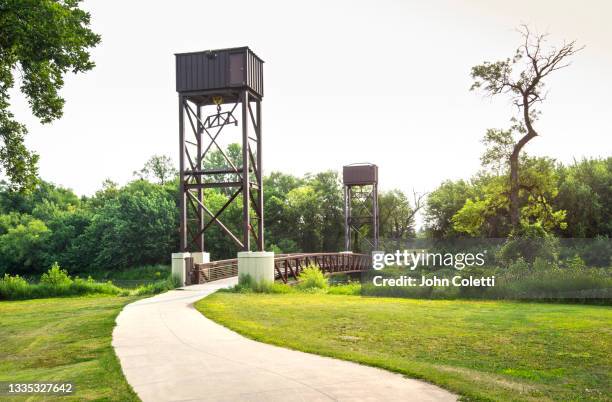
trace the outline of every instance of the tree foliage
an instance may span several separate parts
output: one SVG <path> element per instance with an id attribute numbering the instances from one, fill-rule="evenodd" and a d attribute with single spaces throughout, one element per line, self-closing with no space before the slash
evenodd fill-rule
<path id="1" fill-rule="evenodd" d="M 102 188 L 91 197 L 77 198 L 72 191 L 41 181 L 28 193 L 10 191 L 8 187 L 0 188 L 0 273 L 5 272 L 33 275 L 44 272 L 55 262 L 75 273 L 127 268 L 131 266 L 167 262 L 170 254 L 178 249 L 178 182 L 156 179 L 154 175 L 149 175 L 122 186 L 107 180 L 103 183 Z M 266 249 L 281 252 L 337 251 L 343 249 L 344 241 L 343 191 L 337 172 L 327 171 L 300 177 L 276 172 L 264 177 L 266 227 L 265 225 Z M 395 190 L 388 193 L 382 192 L 380 210 L 385 221 L 381 223 L 382 232 L 392 236 L 410 237 L 414 235 L 413 207 L 401 191 Z M 205 247 L 213 259 L 234 258 L 237 250 L 236 245 L 215 224 L 206 231 Z M 234 232 L 240 232 L 243 206 L 239 196 L 222 214 L 223 223 Z M 204 195 L 207 206 L 212 210 L 218 210 L 227 200 L 230 195 L 219 189 L 206 189 Z M 225 152 L 237 158 L 241 154 L 239 146 L 232 146 Z M 195 211 L 188 209 L 188 218 L 195 219 Z"/>
<path id="2" fill-rule="evenodd" d="M 146 162 L 143 168 L 134 172 L 134 176 L 143 180 L 147 180 L 154 181 L 162 185 L 166 184 L 174 178 L 178 174 L 178 170 L 176 169 L 172 160 L 169 156 L 163 155 L 154 155 Z"/>
<path id="3" fill-rule="evenodd" d="M 420 202 L 418 197 L 415 193 L 415 201 L 414 208 L 409 201 L 407 196 L 401 191 L 396 189 L 387 192 L 383 192 L 379 197 L 378 206 L 379 204 L 380 234 L 381 237 L 390 239 L 401 240 L 411 238 L 415 236 L 415 215 L 419 207 Z"/>
<path id="4" fill-rule="evenodd" d="M 612 237 L 612 157 L 603 160 L 593 159 L 586 159 L 568 166 L 563 166 L 558 169 L 559 186 L 555 203 L 558 209 L 566 211 L 567 228 L 562 232 L 564 236 L 578 238 L 582 237 L 591 238 L 603 234 Z"/>
<path id="5" fill-rule="evenodd" d="M 512 58 L 493 62 L 485 62 L 472 68 L 471 75 L 474 81 L 471 90 L 479 89 L 492 96 L 502 94 L 508 95 L 519 112 L 520 117 L 511 119 L 512 125 L 510 130 L 488 130 L 485 141 L 496 145 L 489 148 L 490 153 L 483 156 L 483 162 L 488 164 L 505 160 L 509 165 L 509 215 L 511 224 L 514 230 L 519 230 L 521 225 L 520 192 L 521 188 L 519 170 L 521 153 L 526 144 L 538 135 L 535 127 L 535 123 L 540 113 L 536 106 L 546 99 L 545 82 L 552 73 L 569 65 L 569 59 L 581 50 L 574 41 L 557 46 L 547 46 L 547 34 L 533 34 L 526 25 L 522 25 L 519 31 L 522 37 L 522 43 L 516 50 Z"/>
<path id="6" fill-rule="evenodd" d="M 13 192 L 8 186 L 0 187 L 0 276 L 5 272 L 29 276 L 43 273 L 56 262 L 73 273 L 90 273 L 98 270 L 121 269 L 136 265 L 167 263 L 170 254 L 178 249 L 178 185 L 175 180 L 163 184 L 139 179 L 122 186 L 107 180 L 93 196 L 79 198 L 70 190 L 41 181 L 29 192 Z M 532 158 L 523 156 L 521 184 L 526 188 L 520 198 L 524 231 L 528 239 L 541 234 L 548 239 L 552 236 L 575 237 L 611 236 L 612 194 L 612 158 L 587 160 L 564 166 L 548 158 Z M 301 177 L 276 172 L 264 177 L 266 230 L 266 249 L 281 253 L 343 250 L 344 245 L 343 189 L 336 172 L 328 171 Z M 468 236 L 505 237 L 512 233 L 508 215 L 508 173 L 484 170 L 469 180 L 446 181 L 429 195 L 425 209 L 426 235 L 435 239 Z M 423 198 L 415 193 L 412 199 L 398 189 L 379 193 L 380 234 L 384 239 L 403 240 L 415 237 L 414 218 Z M 206 231 L 206 249 L 213 259 L 234 258 L 237 247 L 216 225 Z M 231 204 L 222 215 L 223 223 L 233 231 L 239 231 L 242 217 L 242 204 L 238 196 L 238 202 Z M 216 210 L 226 203 L 229 195 L 217 189 L 206 189 L 204 197 L 211 210 Z M 598 259 L 602 248 L 594 245 L 589 261 Z M 509 245 L 507 254 L 511 257 L 514 251 Z M 196 218 L 190 208 L 190 218 Z"/>
<path id="7" fill-rule="evenodd" d="M 581 237 L 612 236 L 610 221 L 612 210 L 612 158 L 600 159 L 586 159 L 568 166 L 557 163 L 552 159 L 523 156 L 519 205 L 521 212 L 521 232 L 534 234 L 534 227 L 556 236 L 577 238 Z M 481 172 L 468 181 L 461 180 L 444 182 L 429 195 L 425 212 L 426 231 L 432 238 L 450 238 L 460 236 L 508 237 L 513 230 L 508 214 L 509 205 L 508 170 L 504 172 L 490 171 Z"/>
<path id="8" fill-rule="evenodd" d="M 462 180 L 453 181 L 449 180 L 443 182 L 440 186 L 429 194 L 425 210 L 424 216 L 426 231 L 428 236 L 435 239 L 452 238 L 459 236 L 461 232 L 456 232 L 452 219 L 455 214 L 463 207 L 467 200 L 475 196 L 478 191 L 478 186 L 473 182 Z"/>
<path id="9" fill-rule="evenodd" d="M 89 29 L 90 15 L 79 7 L 80 0 L 3 0 L 0 4 L 0 161 L 4 175 L 8 178 L 12 189 L 32 188 L 36 180 L 38 156 L 27 149 L 23 143 L 27 132 L 26 126 L 14 120 L 14 115 L 9 111 L 10 103 L 9 91 L 17 82 L 21 91 L 26 98 L 33 114 L 44 124 L 61 117 L 65 100 L 58 94 L 64 84 L 64 77 L 68 72 L 77 73 L 90 70 L 95 66 L 89 55 L 90 49 L 99 43 L 100 37 Z"/>

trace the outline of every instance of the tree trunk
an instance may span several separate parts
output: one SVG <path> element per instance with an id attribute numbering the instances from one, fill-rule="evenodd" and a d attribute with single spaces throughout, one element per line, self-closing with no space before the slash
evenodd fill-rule
<path id="1" fill-rule="evenodd" d="M 519 169 L 519 158 L 520 148 L 519 150 L 516 145 L 510 158 L 510 217 L 511 225 L 513 230 L 518 230 L 520 221 L 519 204 L 519 175 L 518 177 Z"/>
<path id="2" fill-rule="evenodd" d="M 523 94 L 523 116 L 527 132 L 515 145 L 510 158 L 510 219 L 512 228 L 514 231 L 518 231 L 520 227 L 520 216 L 519 193 L 520 186 L 519 179 L 519 160 L 520 152 L 527 142 L 538 135 L 532 125 L 531 118 L 529 112 L 529 101 L 527 96 Z"/>

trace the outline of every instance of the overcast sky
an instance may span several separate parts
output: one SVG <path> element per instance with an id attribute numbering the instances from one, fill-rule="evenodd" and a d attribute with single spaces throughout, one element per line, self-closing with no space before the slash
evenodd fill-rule
<path id="1" fill-rule="evenodd" d="M 92 16 L 92 29 L 102 35 L 102 42 L 92 53 L 97 66 L 92 72 L 67 78 L 63 94 L 67 101 L 63 119 L 42 127 L 32 116 L 22 98 L 15 93 L 14 112 L 31 130 L 26 144 L 40 154 L 41 177 L 84 194 L 92 194 L 106 177 L 123 184 L 154 154 L 166 154 L 178 160 L 177 97 L 174 86 L 174 53 L 248 45 L 264 60 L 265 94 L 263 104 L 264 166 L 266 173 L 275 170 L 296 174 L 334 169 L 353 162 L 378 163 L 381 189 L 429 191 L 446 179 L 467 178 L 477 171 L 483 146 L 479 141 L 488 127 L 506 128 L 514 110 L 506 98 L 489 99 L 470 91 L 470 67 L 484 61 L 509 57 L 521 40 L 514 28 L 523 22 L 540 31 L 549 31 L 551 43 L 574 39 L 586 46 L 569 68 L 559 71 L 548 81 L 549 95 L 536 129 L 542 134 L 527 146 L 528 153 L 550 156 L 567 163 L 585 156 L 611 156 L 612 121 L 612 3 L 608 1 L 395 1 L 387 0 L 365 1 L 133 1 L 94 0 L 83 3 Z"/>

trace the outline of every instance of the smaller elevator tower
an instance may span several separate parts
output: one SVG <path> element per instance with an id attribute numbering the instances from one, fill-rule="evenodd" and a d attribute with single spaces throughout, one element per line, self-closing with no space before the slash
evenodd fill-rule
<path id="1" fill-rule="evenodd" d="M 378 200 L 378 168 L 376 165 L 367 163 L 361 163 L 343 166 L 344 203 L 345 223 L 345 251 L 351 251 L 355 248 L 360 247 L 360 241 L 364 240 L 371 248 L 370 252 L 378 250 L 379 242 L 379 223 Z"/>

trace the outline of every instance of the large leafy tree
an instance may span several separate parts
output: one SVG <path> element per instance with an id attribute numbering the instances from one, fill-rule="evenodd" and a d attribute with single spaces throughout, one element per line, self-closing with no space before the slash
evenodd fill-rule
<path id="1" fill-rule="evenodd" d="M 465 233 L 473 236 L 504 237 L 510 234 L 512 227 L 509 223 L 507 213 L 509 206 L 507 173 L 499 175 L 482 172 L 472 181 L 473 189 L 473 195 L 466 199 L 465 203 L 452 217 L 453 229 L 459 233 Z M 521 159 L 521 175 L 519 185 L 522 190 L 520 201 L 521 227 L 525 229 L 531 226 L 536 225 L 549 232 L 559 229 L 564 230 L 567 226 L 564 220 L 567 211 L 555 209 L 554 201 L 558 193 L 558 178 L 555 161 L 549 158 L 536 158 L 523 155 Z"/>
<path id="2" fill-rule="evenodd" d="M 333 171 L 327 171 L 312 175 L 307 175 L 307 183 L 313 188 L 317 195 L 317 206 L 320 210 L 322 220 L 320 232 L 321 236 L 321 245 L 317 248 L 312 250 L 320 251 L 335 251 L 340 249 L 343 236 L 343 222 L 344 218 L 343 203 L 343 192 L 341 183 L 337 172 Z M 315 208 L 315 206 L 310 206 L 310 208 Z"/>
<path id="3" fill-rule="evenodd" d="M 567 210 L 567 229 L 561 232 L 563 236 L 576 238 L 585 237 L 595 237 L 599 235 L 612 237 L 612 156 L 605 159 L 585 159 L 568 166 L 560 166 L 559 171 L 559 192 L 554 202 L 557 209 Z"/>
<path id="4" fill-rule="evenodd" d="M 290 226 L 284 230 L 293 231 L 292 236 L 302 251 L 309 252 L 320 250 L 323 242 L 322 231 L 324 224 L 323 207 L 320 201 L 320 194 L 310 185 L 304 185 L 290 191 L 287 195 L 287 201 L 285 209 L 285 213 Z"/>
<path id="5" fill-rule="evenodd" d="M 100 37 L 89 29 L 90 15 L 79 7 L 80 0 L 0 0 L 0 159 L 1 171 L 8 179 L 12 189 L 21 189 L 31 187 L 36 180 L 38 156 L 26 148 L 24 141 L 27 131 L 25 126 L 14 119 L 14 115 L 10 111 L 10 90 L 18 83 L 20 89 L 27 99 L 33 114 L 43 123 L 48 123 L 61 117 L 65 100 L 58 94 L 64 83 L 64 77 L 68 72 L 77 73 L 90 70 L 95 66 L 89 55 L 90 49 L 99 43 Z"/>
<path id="6" fill-rule="evenodd" d="M 176 248 L 178 237 L 174 229 L 178 226 L 178 212 L 173 197 L 166 192 L 164 187 L 138 179 L 117 191 L 115 196 L 93 211 L 91 223 L 80 238 L 73 245 L 85 261 L 91 264 L 91 269 L 102 268 L 122 268 L 142 264 L 150 264 L 162 261 Z"/>
<path id="7" fill-rule="evenodd" d="M 380 194 L 378 199 L 379 215 L 380 237 L 384 239 L 397 240 L 404 240 L 415 236 L 415 218 L 418 211 L 423 207 L 426 194 L 418 194 L 413 191 L 413 203 L 412 206 L 406 194 L 400 190 L 394 189 Z"/>
<path id="8" fill-rule="evenodd" d="M 545 88 L 545 82 L 552 73 L 569 65 L 569 59 L 582 48 L 577 47 L 575 42 L 564 43 L 560 46 L 546 46 L 547 35 L 532 34 L 524 24 L 520 30 L 522 38 L 522 43 L 515 52 L 512 58 L 494 62 L 485 62 L 472 68 L 471 74 L 474 81 L 471 89 L 481 89 L 489 95 L 507 94 L 518 109 L 520 117 L 512 119 L 511 133 L 517 138 L 510 137 L 502 132 L 497 132 L 510 148 L 507 160 L 510 167 L 509 213 L 511 225 L 515 230 L 520 228 L 520 195 L 519 165 L 521 152 L 527 143 L 540 134 L 534 126 L 539 114 L 537 104 L 544 101 L 546 97 Z M 491 132 L 487 134 L 496 134 L 496 132 Z"/>
<path id="9" fill-rule="evenodd" d="M 426 231 L 430 237 L 437 239 L 458 237 L 460 233 L 456 231 L 452 219 L 455 214 L 462 208 L 468 199 L 477 195 L 477 191 L 473 183 L 462 180 L 454 181 L 447 180 L 428 195 L 424 216 Z"/>
<path id="10" fill-rule="evenodd" d="M 299 251 L 296 239 L 286 235 L 290 232 L 286 229 L 292 224 L 289 220 L 285 210 L 288 204 L 287 197 L 290 191 L 304 185 L 304 180 L 291 175 L 278 172 L 273 172 L 269 175 L 264 177 L 264 193 L 265 191 L 264 204 L 265 228 L 266 249 L 274 250 L 278 253 Z"/>

